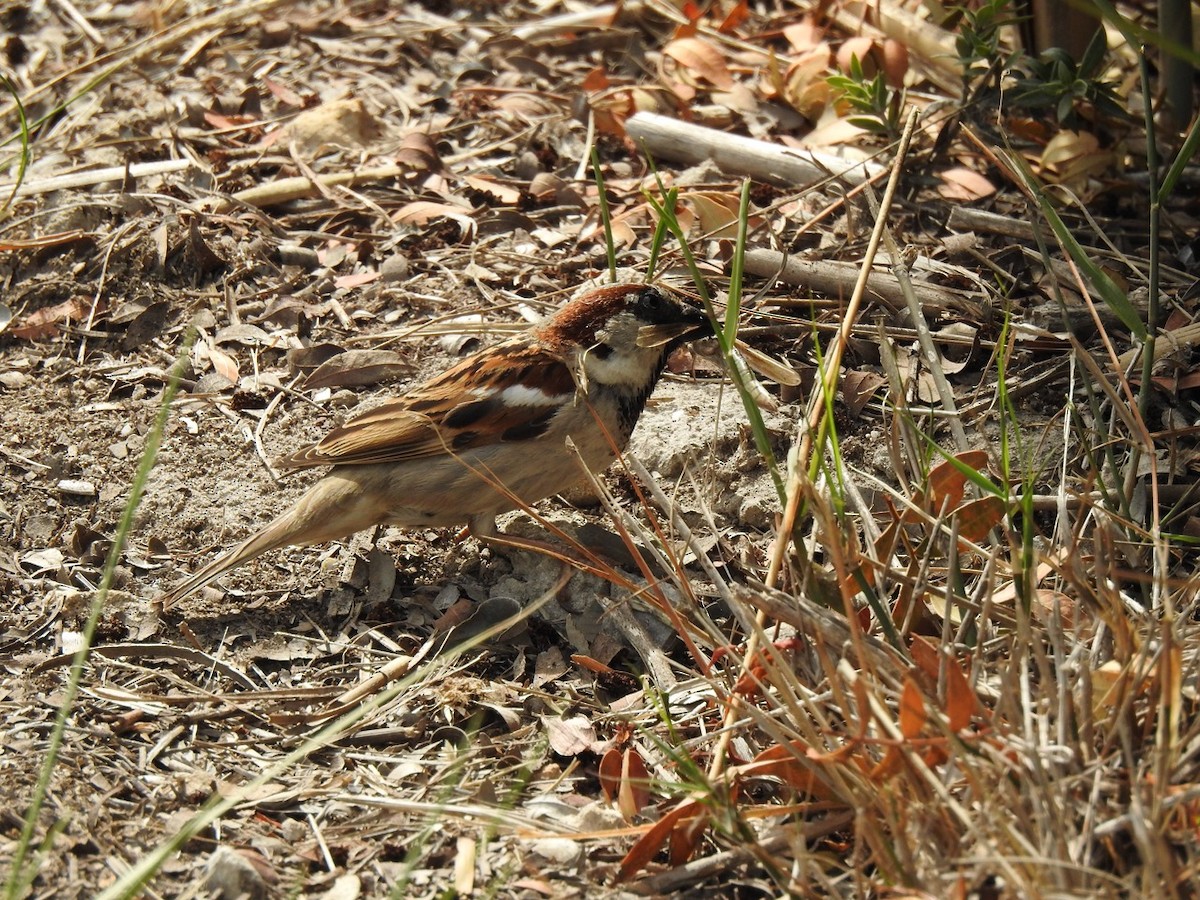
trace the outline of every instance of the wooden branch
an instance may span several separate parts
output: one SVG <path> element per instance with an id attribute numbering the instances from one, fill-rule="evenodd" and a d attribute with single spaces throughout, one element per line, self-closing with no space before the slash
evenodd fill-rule
<path id="1" fill-rule="evenodd" d="M 806 186 L 833 177 L 850 184 L 859 184 L 883 171 L 883 167 L 873 162 L 851 160 L 830 154 L 804 149 L 791 148 L 696 125 L 653 113 L 639 112 L 628 119 L 625 126 L 628 135 L 643 146 L 650 157 L 694 165 L 709 159 L 728 175 L 746 176 L 788 188 Z"/>
<path id="2" fill-rule="evenodd" d="M 747 273 L 766 278 L 776 277 L 787 283 L 803 286 L 833 297 L 848 297 L 853 289 L 860 266 L 853 263 L 830 260 L 809 260 L 787 257 L 776 251 L 765 249 L 752 249 L 745 253 L 744 269 Z M 915 282 L 913 286 L 923 310 L 928 314 L 939 315 L 951 310 L 964 314 L 969 321 L 981 323 L 986 315 L 985 305 L 967 297 L 961 292 L 927 283 Z M 868 276 L 867 291 L 881 298 L 891 306 L 903 307 L 904 301 L 899 282 L 890 272 L 874 271 Z"/>

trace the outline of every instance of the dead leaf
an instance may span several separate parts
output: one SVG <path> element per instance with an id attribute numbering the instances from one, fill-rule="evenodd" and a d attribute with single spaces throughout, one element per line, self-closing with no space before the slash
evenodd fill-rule
<path id="1" fill-rule="evenodd" d="M 549 746 L 559 756 L 572 757 L 591 750 L 597 743 L 597 737 L 591 722 L 584 716 L 579 715 L 568 718 L 562 717 L 543 717 Z"/>
<path id="2" fill-rule="evenodd" d="M 13 336 L 25 340 L 37 340 L 58 335 L 61 326 L 86 319 L 91 303 L 90 297 L 76 296 L 54 306 L 37 310 L 22 318 L 19 325 L 12 327 L 11 332 Z M 97 315 L 106 308 L 103 299 L 97 303 L 96 310 Z"/>
<path id="3" fill-rule="evenodd" d="M 739 197 L 731 193 L 705 192 L 695 191 L 687 193 L 680 199 L 693 207 L 702 232 L 708 237 L 736 237 L 738 230 Z"/>
<path id="4" fill-rule="evenodd" d="M 996 192 L 996 187 L 985 177 L 965 167 L 952 167 L 938 174 L 943 183 L 938 188 L 938 194 L 947 199 L 971 202 L 990 196 Z"/>
<path id="5" fill-rule="evenodd" d="M 230 355 L 215 347 L 210 347 L 208 355 L 214 371 L 232 384 L 237 385 L 239 378 L 238 365 Z"/>
<path id="6" fill-rule="evenodd" d="M 401 141 L 400 146 L 395 155 L 395 159 L 398 164 L 403 164 L 417 171 L 440 171 L 443 167 L 436 145 L 428 133 L 414 132 L 405 136 Z"/>
<path id="7" fill-rule="evenodd" d="M 982 541 L 992 529 L 1002 521 L 1007 511 L 1006 504 L 1001 497 L 991 494 L 967 503 L 960 507 L 955 514 L 958 526 L 958 535 L 963 540 L 975 543 Z"/>
<path id="8" fill-rule="evenodd" d="M 879 374 L 870 371 L 850 370 L 842 378 L 840 384 L 841 397 L 853 417 L 858 417 L 867 404 L 882 385 L 886 384 L 886 378 Z"/>
<path id="9" fill-rule="evenodd" d="M 414 201 L 402 207 L 393 214 L 393 221 L 399 224 L 424 225 L 435 219 L 443 217 L 448 218 L 458 223 L 463 230 L 464 235 L 474 234 L 476 224 L 472 216 L 474 210 L 469 207 L 426 201 Z"/>
<path id="10" fill-rule="evenodd" d="M 802 55 L 790 65 L 776 86 L 776 92 L 779 98 L 809 120 L 816 120 L 832 100 L 832 90 L 826 77 L 830 59 L 830 50 L 827 45 L 820 45 Z"/>
<path id="11" fill-rule="evenodd" d="M 613 747 L 606 751 L 601 758 L 598 771 L 601 788 L 609 802 L 614 802 L 624 818 L 629 822 L 648 805 L 652 796 L 650 791 L 651 779 L 644 761 L 635 747 L 620 749 Z"/>
<path id="12" fill-rule="evenodd" d="M 861 35 L 849 37 L 838 50 L 836 57 L 838 69 L 844 73 L 849 74 L 851 70 L 852 59 L 857 59 L 860 64 L 863 76 L 868 79 L 872 79 L 880 69 L 882 54 L 874 39 Z"/>
<path id="13" fill-rule="evenodd" d="M 493 179 L 480 176 L 469 175 L 464 178 L 466 183 L 477 190 L 490 195 L 499 203 L 511 206 L 515 206 L 519 204 L 522 198 L 522 192 L 517 188 L 510 185 L 501 183 Z"/>
<path id="14" fill-rule="evenodd" d="M 1100 149 L 1098 138 L 1089 132 L 1077 132 L 1063 130 L 1050 139 L 1037 162 L 1039 174 L 1051 181 L 1070 187 L 1080 194 L 1087 179 L 1105 172 L 1113 163 L 1112 151 Z"/>
<path id="15" fill-rule="evenodd" d="M 684 37 L 669 42 L 663 49 L 663 54 L 673 59 L 685 69 L 693 72 L 715 87 L 726 90 L 731 89 L 734 83 L 721 52 L 714 46 L 696 37 Z"/>
<path id="16" fill-rule="evenodd" d="M 304 389 L 309 390 L 330 387 L 365 386 L 408 376 L 414 372 L 414 366 L 397 352 L 385 350 L 346 350 L 320 364 L 304 382 Z"/>
<path id="17" fill-rule="evenodd" d="M 345 289 L 359 287 L 373 282 L 379 278 L 380 274 L 378 270 L 370 270 L 338 276 L 334 281 L 335 287 Z"/>
<path id="18" fill-rule="evenodd" d="M 382 135 L 382 127 L 368 111 L 361 99 L 353 98 L 327 103 L 299 114 L 283 129 L 283 140 L 295 145 L 297 152 L 305 156 L 315 155 L 323 148 L 331 146 L 350 147 L 367 147 Z"/>
<path id="19" fill-rule="evenodd" d="M 625 882 L 643 869 L 658 853 L 664 844 L 670 839 L 677 829 L 685 828 L 693 833 L 702 832 L 708 821 L 708 815 L 698 801 L 685 800 L 665 815 L 646 832 L 634 845 L 622 860 L 617 877 L 617 882 Z M 675 860 L 674 846 L 671 859 Z"/>
<path id="20" fill-rule="evenodd" d="M 309 105 L 298 93 L 267 76 L 263 76 L 263 83 L 274 97 L 282 104 L 298 109 L 302 109 Z"/>
<path id="21" fill-rule="evenodd" d="M 806 16 L 802 21 L 783 27 L 782 33 L 794 52 L 798 54 L 806 52 L 823 43 L 825 34 L 824 29 L 818 26 L 812 16 Z"/>
<path id="22" fill-rule="evenodd" d="M 906 676 L 902 692 L 899 720 L 900 730 L 903 736 L 910 741 L 920 736 L 923 729 L 927 716 L 924 700 L 915 681 L 911 676 Z"/>
<path id="23" fill-rule="evenodd" d="M 932 515 L 939 515 L 944 512 L 951 512 L 958 509 L 964 497 L 966 477 L 950 459 L 944 459 L 931 469 L 927 487 L 913 496 L 913 503 Z M 981 471 L 987 466 L 987 453 L 983 449 L 957 454 L 954 458 L 958 463 L 976 471 Z M 906 515 L 904 520 L 909 521 L 911 517 Z"/>
<path id="24" fill-rule="evenodd" d="M 976 713 L 981 709 L 979 702 L 959 662 L 954 659 L 948 659 L 946 667 L 946 710 L 950 731 L 956 734 L 967 727 Z"/>

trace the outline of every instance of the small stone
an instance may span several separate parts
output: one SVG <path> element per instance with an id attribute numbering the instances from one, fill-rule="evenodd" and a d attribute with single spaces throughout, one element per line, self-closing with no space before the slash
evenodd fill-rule
<path id="1" fill-rule="evenodd" d="M 253 900 L 266 897 L 268 892 L 266 880 L 263 875 L 247 856 L 227 847 L 219 847 L 211 856 L 206 867 L 205 880 L 205 888 L 224 900 L 233 900 L 240 897 L 249 897 Z"/>
<path id="2" fill-rule="evenodd" d="M 580 842 L 565 838 L 546 838 L 533 841 L 530 847 L 531 851 L 544 859 L 562 866 L 567 866 L 575 864 L 582 858 L 583 848 Z"/>
<path id="3" fill-rule="evenodd" d="M 260 45 L 264 47 L 276 47 L 284 45 L 290 40 L 293 28 L 292 24 L 286 20 L 276 19 L 261 23 L 260 40 Z"/>
<path id="4" fill-rule="evenodd" d="M 97 489 L 95 485 L 89 481 L 77 479 L 62 479 L 57 484 L 57 489 L 62 493 L 75 496 L 88 497 L 95 497 L 97 493 Z"/>
<path id="5" fill-rule="evenodd" d="M 286 266 L 296 266 L 310 271 L 320 267 L 320 258 L 316 251 L 299 245 L 283 244 L 278 247 L 279 263 Z"/>
<path id="6" fill-rule="evenodd" d="M 380 274 L 384 282 L 398 282 L 407 277 L 410 269 L 409 260 L 404 255 L 395 254 L 384 260 L 380 267 Z"/>

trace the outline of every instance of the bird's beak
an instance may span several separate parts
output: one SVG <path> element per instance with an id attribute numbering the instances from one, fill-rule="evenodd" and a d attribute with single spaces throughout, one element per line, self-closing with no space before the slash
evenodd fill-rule
<path id="1" fill-rule="evenodd" d="M 635 344 L 640 348 L 651 348 L 663 346 L 684 337 L 699 336 L 706 332 L 702 325 L 688 322 L 676 322 L 643 326 L 639 329 Z"/>

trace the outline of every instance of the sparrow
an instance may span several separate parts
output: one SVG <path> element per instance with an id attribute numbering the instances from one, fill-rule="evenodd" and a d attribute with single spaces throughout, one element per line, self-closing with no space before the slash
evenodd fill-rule
<path id="1" fill-rule="evenodd" d="M 333 429 L 324 438 L 277 461 L 282 468 L 334 467 L 276 519 L 157 599 L 163 609 L 238 566 L 276 548 L 335 540 L 380 524 L 408 527 L 467 525 L 470 533 L 481 541 L 503 543 L 496 528 L 495 517 L 571 488 L 584 478 L 580 462 L 595 474 L 606 468 L 627 443 L 672 351 L 688 340 L 714 332 L 704 312 L 654 285 L 628 284 L 598 288 L 568 303 L 544 323 L 466 358 L 436 378 Z"/>

